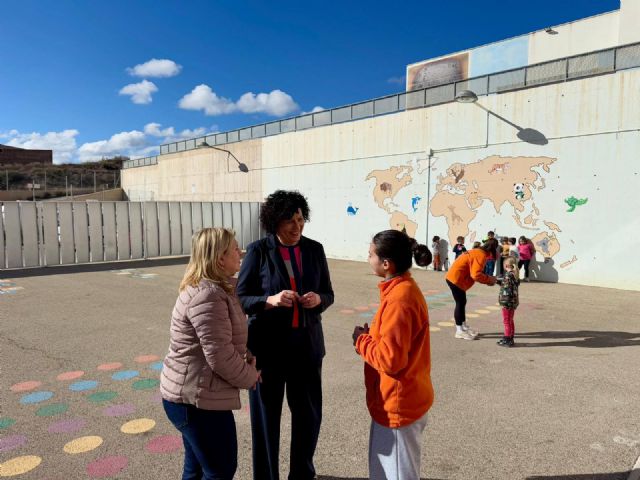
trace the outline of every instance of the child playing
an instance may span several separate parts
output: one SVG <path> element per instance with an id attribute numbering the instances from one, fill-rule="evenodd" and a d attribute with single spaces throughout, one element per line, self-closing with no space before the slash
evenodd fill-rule
<path id="1" fill-rule="evenodd" d="M 433 263 L 433 267 L 434 271 L 442 271 L 442 263 L 440 253 L 440 236 L 434 236 L 432 240 Z"/>
<path id="2" fill-rule="evenodd" d="M 486 261 L 484 271 L 485 275 L 493 276 L 495 267 L 496 259 L 496 252 L 498 244 L 497 240 L 495 238 L 495 234 L 492 230 L 487 233 L 487 239 L 483 240 L 483 243 L 486 244 L 491 241 L 493 247 L 488 253 L 489 255 Z"/>
<path id="3" fill-rule="evenodd" d="M 510 256 L 510 245 L 508 237 L 501 237 L 500 242 L 500 249 L 499 247 L 500 255 L 500 261 L 499 270 L 500 274 L 504 274 L 504 260 Z"/>
<path id="4" fill-rule="evenodd" d="M 535 254 L 535 249 L 532 242 L 524 236 L 519 237 L 519 242 L 518 249 L 519 253 L 518 270 L 523 266 L 525 275 L 524 280 L 525 282 L 529 282 L 529 268 L 531 260 Z"/>
<path id="5" fill-rule="evenodd" d="M 514 236 L 509 239 L 510 247 L 510 256 L 514 258 L 515 258 L 516 262 L 520 261 L 519 260 L 519 252 L 517 244 L 517 240 Z"/>
<path id="6" fill-rule="evenodd" d="M 464 245 L 464 237 L 458 235 L 457 240 L 457 244 L 453 247 L 453 251 L 455 255 L 455 259 L 454 260 L 458 258 L 461 254 L 467 251 Z"/>
<path id="7" fill-rule="evenodd" d="M 504 335 L 502 339 L 497 342 L 499 346 L 510 347 L 514 346 L 514 335 L 515 331 L 514 322 L 514 317 L 515 311 L 519 304 L 518 287 L 519 283 L 519 277 L 516 260 L 512 257 L 505 258 L 503 265 L 505 273 L 500 283 L 499 302 L 502 307 L 502 311 L 504 328 Z"/>
<path id="8" fill-rule="evenodd" d="M 481 242 L 479 241 L 475 241 L 473 244 L 473 249 L 480 248 L 481 246 Z"/>

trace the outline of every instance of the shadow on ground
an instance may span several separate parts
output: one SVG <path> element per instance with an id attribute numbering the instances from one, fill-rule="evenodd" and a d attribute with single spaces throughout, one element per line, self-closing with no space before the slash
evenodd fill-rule
<path id="1" fill-rule="evenodd" d="M 318 475 L 317 480 L 368 480 L 367 478 L 361 477 L 346 477 L 324 476 L 319 476 Z M 422 478 L 419 480 L 443 480 L 445 479 L 431 478 Z"/>
<path id="2" fill-rule="evenodd" d="M 528 332 L 519 334 L 516 329 L 515 347 L 520 348 L 553 347 L 572 347 L 595 348 L 605 348 L 631 346 L 640 346 L 640 333 L 613 331 L 594 331 L 590 330 L 568 331 Z M 502 338 L 501 334 L 482 334 L 481 338 Z M 559 341 L 541 342 L 526 342 L 533 339 L 552 340 L 557 340 Z"/>
<path id="3" fill-rule="evenodd" d="M 552 476 L 539 475 L 526 477 L 526 480 L 626 480 L 631 472 L 625 472 L 603 473 L 584 474 Z"/>
<path id="4" fill-rule="evenodd" d="M 79 273 L 96 272 L 117 270 L 147 268 L 178 265 L 182 264 L 186 265 L 190 257 L 182 256 L 180 257 L 174 257 L 157 259 L 105 262 L 101 263 L 79 264 L 43 267 L 25 268 L 10 270 L 3 270 L 1 274 L 2 278 L 7 279 L 55 275 L 59 275 Z"/>

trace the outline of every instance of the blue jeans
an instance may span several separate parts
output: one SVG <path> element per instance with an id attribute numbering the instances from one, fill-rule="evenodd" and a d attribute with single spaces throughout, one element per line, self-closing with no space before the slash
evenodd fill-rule
<path id="1" fill-rule="evenodd" d="M 490 259 L 492 260 L 486 260 L 484 271 L 485 274 L 488 275 L 493 276 L 494 272 L 495 262 L 495 260 Z"/>
<path id="2" fill-rule="evenodd" d="M 231 411 L 220 411 L 199 409 L 192 405 L 175 403 L 163 399 L 163 406 L 169 420 L 179 430 L 182 435 L 185 451 L 184 466 L 182 480 L 232 480 L 237 468 L 237 439 L 235 421 Z"/>

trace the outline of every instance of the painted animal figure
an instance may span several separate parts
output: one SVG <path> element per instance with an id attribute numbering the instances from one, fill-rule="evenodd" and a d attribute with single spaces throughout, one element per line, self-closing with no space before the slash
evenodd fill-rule
<path id="1" fill-rule="evenodd" d="M 509 163 L 502 163 L 498 164 L 494 164 L 490 170 L 488 170 L 489 175 L 490 174 L 499 173 L 505 173 L 509 169 L 510 165 Z"/>
<path id="2" fill-rule="evenodd" d="M 566 211 L 569 212 L 573 212 L 577 206 L 580 206 L 585 204 L 588 202 L 588 198 L 580 199 L 577 198 L 573 196 L 570 197 L 565 199 L 564 201 L 570 208 Z"/>

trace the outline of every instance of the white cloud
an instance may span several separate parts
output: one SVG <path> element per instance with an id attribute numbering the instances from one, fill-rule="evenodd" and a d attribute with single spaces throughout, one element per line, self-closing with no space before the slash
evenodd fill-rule
<path id="1" fill-rule="evenodd" d="M 35 132 L 29 133 L 21 133 L 14 129 L 0 135 L 0 137 L 9 139 L 2 142 L 7 145 L 20 148 L 53 150 L 53 160 L 55 164 L 71 162 L 76 150 L 76 141 L 75 137 L 79 134 L 78 130 L 70 129 L 59 132 L 48 132 L 44 134 Z"/>
<path id="2" fill-rule="evenodd" d="M 144 133 L 136 130 L 126 132 L 122 132 L 115 134 L 108 140 L 103 140 L 85 143 L 77 151 L 80 161 L 85 161 L 98 160 L 104 157 L 119 155 L 132 156 L 136 150 L 148 147 L 148 143 Z"/>
<path id="3" fill-rule="evenodd" d="M 300 112 L 304 115 L 305 114 L 315 113 L 327 110 L 323 107 L 319 106 L 315 106 L 311 111 L 306 111 Z"/>
<path id="4" fill-rule="evenodd" d="M 142 64 L 139 64 L 131 68 L 127 68 L 128 73 L 133 76 L 154 78 L 172 77 L 178 75 L 183 67 L 175 63 L 174 61 L 166 59 L 156 59 L 154 58 Z"/>
<path id="5" fill-rule="evenodd" d="M 190 93 L 185 95 L 179 102 L 179 107 L 186 110 L 203 110 L 206 115 L 218 115 L 232 113 L 237 109 L 235 105 L 231 100 L 217 96 L 208 85 L 202 84 L 195 87 Z"/>
<path id="6" fill-rule="evenodd" d="M 238 109 L 244 113 L 265 113 L 274 116 L 282 116 L 297 110 L 299 107 L 290 95 L 280 90 L 274 90 L 269 93 L 260 93 L 256 95 L 251 92 L 246 93 L 240 97 L 237 103 Z"/>
<path id="7" fill-rule="evenodd" d="M 188 110 L 201 110 L 207 115 L 211 116 L 216 115 L 229 114 L 239 111 L 243 113 L 264 113 L 274 116 L 281 116 L 290 113 L 300 108 L 290 95 L 280 90 L 274 90 L 269 93 L 260 93 L 256 95 L 252 92 L 248 92 L 242 95 L 238 101 L 234 102 L 228 98 L 220 97 L 206 84 L 202 84 L 195 87 L 190 93 L 185 95 L 179 102 L 179 107 Z"/>
<path id="8" fill-rule="evenodd" d="M 130 95 L 133 103 L 138 104 L 148 104 L 152 102 L 152 94 L 158 91 L 158 89 L 154 83 L 147 80 L 146 80 L 133 84 L 129 84 L 122 88 L 119 92 L 120 95 Z"/>
<path id="9" fill-rule="evenodd" d="M 157 123 L 149 123 L 144 126 L 144 133 L 156 137 L 162 137 L 173 136 L 175 131 L 173 127 L 169 127 L 161 130 L 161 124 Z"/>

